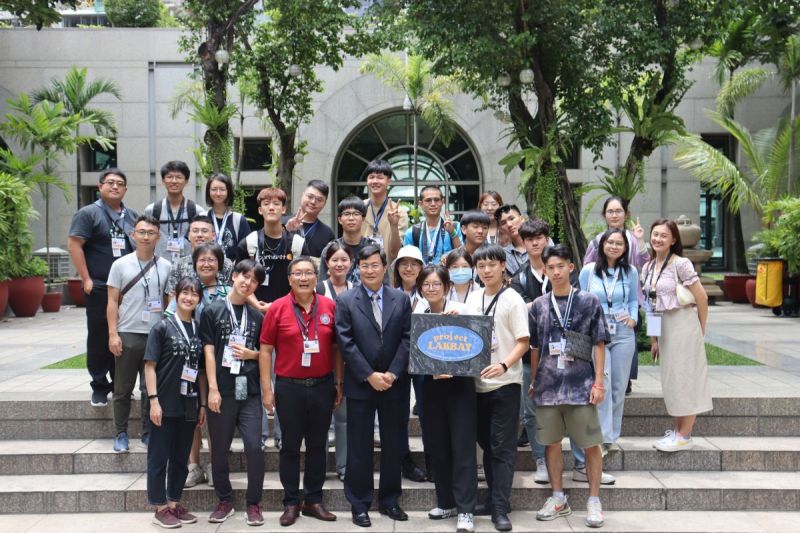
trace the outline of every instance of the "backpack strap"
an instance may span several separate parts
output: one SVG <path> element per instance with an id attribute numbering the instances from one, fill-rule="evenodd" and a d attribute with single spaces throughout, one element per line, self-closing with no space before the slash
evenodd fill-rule
<path id="1" fill-rule="evenodd" d="M 153 206 L 152 215 L 159 223 L 159 225 L 161 224 L 161 220 L 160 218 L 162 210 L 162 206 L 163 200 L 159 200 L 159 201 L 154 202 Z"/>
<path id="2" fill-rule="evenodd" d="M 415 247 L 420 248 L 421 226 L 422 225 L 415 225 L 417 226 L 412 226 L 412 242 Z"/>
<path id="3" fill-rule="evenodd" d="M 242 214 L 233 211 L 232 216 L 232 221 L 234 237 L 234 240 L 237 244 L 239 241 L 239 234 L 238 234 L 241 223 L 242 218 Z"/>

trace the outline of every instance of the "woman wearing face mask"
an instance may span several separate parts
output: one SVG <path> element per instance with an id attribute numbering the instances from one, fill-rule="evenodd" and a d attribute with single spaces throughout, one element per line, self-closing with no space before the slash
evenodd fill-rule
<path id="1" fill-rule="evenodd" d="M 662 389 L 667 411 L 675 420 L 674 428 L 666 431 L 665 436 L 653 444 L 660 451 L 671 452 L 691 449 L 693 445 L 691 434 L 697 414 L 712 410 L 713 406 L 707 375 L 707 364 L 704 339 L 708 310 L 707 295 L 690 260 L 681 256 L 683 250 L 677 226 L 673 220 L 659 219 L 652 224 L 650 232 L 650 242 L 653 252 L 653 259 L 644 266 L 642 274 L 646 308 L 657 315 L 648 314 L 648 332 L 651 336 L 651 350 L 654 360 L 660 359 Z M 689 290 L 695 302 L 679 301 L 678 284 Z M 660 328 L 655 327 L 660 321 Z"/>
<path id="2" fill-rule="evenodd" d="M 446 256 L 445 263 L 445 267 L 448 271 L 451 285 L 448 295 L 448 300 L 456 302 L 465 303 L 469 293 L 479 288 L 474 278 L 474 265 L 471 256 L 463 247 L 452 251 Z"/>
<path id="3" fill-rule="evenodd" d="M 599 300 L 604 311 L 607 327 L 612 340 L 606 347 L 605 370 L 607 392 L 603 402 L 598 406 L 603 437 L 603 447 L 607 449 L 620 437 L 626 388 L 629 376 L 632 358 L 636 356 L 636 342 L 634 330 L 638 317 L 638 295 L 640 291 L 636 268 L 628 264 L 628 243 L 625 231 L 619 228 L 613 228 L 606 231 L 601 237 L 598 248 L 597 261 L 584 266 L 579 277 L 581 290 L 592 292 Z"/>
<path id="4" fill-rule="evenodd" d="M 499 244 L 505 247 L 510 241 L 508 235 L 499 227 L 495 217 L 495 211 L 504 203 L 502 197 L 498 192 L 491 190 L 483 193 L 479 198 L 477 208 L 487 214 L 490 220 L 490 225 L 486 240 L 486 244 Z"/>
<path id="5" fill-rule="evenodd" d="M 428 513 L 429 518 L 436 520 L 445 519 L 457 515 L 458 531 L 473 531 L 473 515 L 477 494 L 477 474 L 475 458 L 476 406 L 475 379 L 471 377 L 440 375 L 425 375 L 423 381 L 423 393 L 426 399 L 423 418 L 428 438 L 426 450 L 430 454 L 435 483 L 437 506 Z M 463 314 L 467 312 L 464 304 L 446 299 L 451 287 L 448 269 L 437 265 L 429 265 L 422 269 L 417 281 L 417 287 L 426 302 L 416 308 L 415 313 L 453 314 Z"/>
<path id="6" fill-rule="evenodd" d="M 237 246 L 241 239 L 250 234 L 251 230 L 248 221 L 242 214 L 233 212 L 231 208 L 233 204 L 235 193 L 233 183 L 227 175 L 217 173 L 211 176 L 208 180 L 206 186 L 206 203 L 210 208 L 208 214 L 214 226 L 217 244 L 221 246 L 226 257 L 232 261 L 236 261 Z"/>

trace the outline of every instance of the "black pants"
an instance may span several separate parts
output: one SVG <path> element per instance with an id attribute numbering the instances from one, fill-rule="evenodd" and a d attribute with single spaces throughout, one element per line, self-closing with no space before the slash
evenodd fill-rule
<path id="1" fill-rule="evenodd" d="M 326 475 L 327 443 L 327 435 L 336 395 L 333 375 L 329 375 L 325 380 L 313 386 L 307 386 L 282 379 L 279 375 L 275 384 L 275 403 L 282 425 L 282 445 L 279 456 L 279 473 L 284 492 L 283 505 L 299 505 L 303 500 L 307 504 L 322 503 L 322 489 Z M 299 490 L 300 472 L 300 446 L 305 439 L 305 469 L 303 477 L 303 494 Z"/>
<path id="2" fill-rule="evenodd" d="M 373 391 L 368 399 L 347 398 L 347 466 L 344 487 L 345 495 L 355 513 L 365 512 L 369 510 L 374 494 L 373 461 L 373 450 L 374 417 L 377 410 L 379 420 L 381 443 L 379 492 L 378 490 L 379 506 L 384 508 L 396 505 L 401 493 L 401 445 L 403 414 L 403 402 L 408 400 L 401 386 L 394 386 L 383 392 Z"/>
<path id="3" fill-rule="evenodd" d="M 427 434 L 426 452 L 431 455 L 437 500 L 437 506 L 444 509 L 457 508 L 458 513 L 473 513 L 477 495 L 477 473 L 475 455 L 476 429 L 476 404 L 475 379 L 470 377 L 457 377 L 435 380 L 427 375 L 422 383 L 425 398 L 424 411 L 424 418 Z"/>
<path id="4" fill-rule="evenodd" d="M 489 491 L 488 502 L 495 512 L 506 513 L 511 511 L 510 502 L 517 447 L 516 447 L 521 388 L 520 384 L 509 384 L 490 392 L 477 394 L 477 431 L 478 443 L 483 451 L 483 464 Z"/>
<path id="5" fill-rule="evenodd" d="M 406 375 L 402 380 L 402 385 L 404 389 L 404 421 L 401 428 L 403 433 L 401 439 L 401 455 L 405 456 L 410 453 L 409 444 L 409 440 L 408 425 L 410 417 L 410 392 L 413 385 L 422 434 L 423 448 L 427 451 L 427 442 L 426 431 L 424 421 L 424 390 L 422 384 L 424 376 L 420 375 Z"/>
<path id="6" fill-rule="evenodd" d="M 180 501 L 188 473 L 188 461 L 193 439 L 196 422 L 187 422 L 184 417 L 163 417 L 161 427 L 152 424 L 150 440 L 147 458 L 147 490 L 148 502 L 152 505 L 166 505 L 168 500 L 174 502 Z"/>
<path id="7" fill-rule="evenodd" d="M 251 395 L 246 400 L 238 401 L 232 396 L 223 396 L 220 414 L 208 410 L 207 419 L 210 438 L 213 442 L 212 471 L 215 493 L 220 501 L 230 501 L 232 497 L 232 489 L 230 479 L 228 451 L 237 428 L 243 441 L 247 465 L 247 483 L 246 500 L 247 504 L 259 504 L 262 498 L 264 474 L 264 455 L 261 449 L 260 437 L 261 435 L 262 407 L 260 395 Z"/>
<path id="8" fill-rule="evenodd" d="M 131 406 L 131 395 L 134 389 L 137 377 L 139 378 L 139 388 L 141 392 L 141 405 L 142 435 L 147 434 L 151 425 L 149 417 L 149 402 L 143 372 L 144 363 L 143 359 L 148 337 L 148 334 L 119 332 L 122 341 L 123 353 L 115 363 L 116 377 L 114 382 L 113 407 L 113 413 L 116 433 L 127 432 Z"/>
<path id="9" fill-rule="evenodd" d="M 114 367 L 114 357 L 108 347 L 109 337 L 106 311 L 107 307 L 107 288 L 94 286 L 90 294 L 86 296 L 87 336 L 87 369 L 92 379 L 91 386 L 94 391 L 108 394 L 113 391 Z M 111 382 L 106 376 L 110 374 Z"/>

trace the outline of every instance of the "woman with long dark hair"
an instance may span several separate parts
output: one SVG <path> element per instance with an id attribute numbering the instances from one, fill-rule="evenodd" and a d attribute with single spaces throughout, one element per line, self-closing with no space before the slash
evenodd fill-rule
<path id="1" fill-rule="evenodd" d="M 221 246 L 226 257 L 232 261 L 236 261 L 237 246 L 242 239 L 251 233 L 250 226 L 245 216 L 232 210 L 235 194 L 235 190 L 231 178 L 222 173 L 212 174 L 207 181 L 205 193 L 206 203 L 209 207 L 208 215 L 211 219 L 216 233 L 216 242 Z"/>
<path id="2" fill-rule="evenodd" d="M 691 435 L 697 414 L 712 410 L 713 406 L 707 374 L 707 364 L 704 339 L 708 310 L 707 295 L 690 260 L 682 256 L 683 249 L 679 232 L 674 221 L 662 218 L 655 221 L 650 228 L 650 242 L 654 257 L 644 266 L 642 274 L 645 305 L 648 310 L 648 333 L 651 337 L 651 352 L 654 360 L 660 359 L 662 390 L 667 411 L 674 419 L 674 428 L 666 431 L 665 436 L 654 443 L 654 447 L 662 451 L 669 452 L 692 449 L 693 445 Z"/>

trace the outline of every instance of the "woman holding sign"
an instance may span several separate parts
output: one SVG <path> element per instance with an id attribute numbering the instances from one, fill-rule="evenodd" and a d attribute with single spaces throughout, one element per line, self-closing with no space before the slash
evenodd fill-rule
<path id="1" fill-rule="evenodd" d="M 475 378 L 467 376 L 432 375 L 423 377 L 423 393 L 426 400 L 423 405 L 423 419 L 427 436 L 427 452 L 431 455 L 437 501 L 437 506 L 428 513 L 429 518 L 436 520 L 443 519 L 458 515 L 458 531 L 473 531 L 473 515 L 477 494 L 477 474 L 475 457 L 476 407 Z M 467 314 L 466 305 L 444 298 L 451 290 L 450 276 L 446 268 L 436 265 L 429 265 L 423 268 L 417 279 L 417 290 L 425 299 L 416 307 L 415 313 L 457 314 Z"/>
<path id="2" fill-rule="evenodd" d="M 704 338 L 708 308 L 707 295 L 690 260 L 681 256 L 683 249 L 677 226 L 673 220 L 659 219 L 651 225 L 650 240 L 654 256 L 643 268 L 643 288 L 647 313 L 647 333 L 651 338 L 651 351 L 654 360 L 661 359 L 660 365 L 663 394 L 667 412 L 675 419 L 675 427 L 665 432 L 665 436 L 654 443 L 654 447 L 661 451 L 672 452 L 691 449 L 693 445 L 691 434 L 697 414 L 712 410 L 713 406 L 707 375 L 707 366 Z"/>

